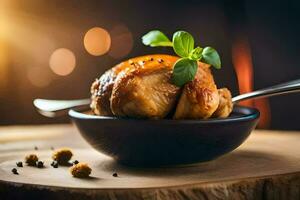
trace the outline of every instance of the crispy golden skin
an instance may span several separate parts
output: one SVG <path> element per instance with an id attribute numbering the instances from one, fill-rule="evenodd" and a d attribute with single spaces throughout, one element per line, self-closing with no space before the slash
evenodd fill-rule
<path id="1" fill-rule="evenodd" d="M 154 55 L 150 57 L 139 57 L 129 61 L 133 67 L 129 68 L 120 72 L 117 78 L 116 78 L 111 97 L 111 109 L 113 114 L 117 116 L 124 116 L 142 118 L 164 118 L 175 106 L 180 90 L 181 89 L 171 83 L 172 66 L 177 59 L 177 57 L 162 55 Z"/>
<path id="2" fill-rule="evenodd" d="M 218 90 L 214 82 L 214 80 L 208 65 L 200 62 L 196 76 L 194 80 L 188 83 L 181 89 L 171 83 L 172 68 L 178 57 L 167 55 L 148 55 L 134 58 L 119 64 L 107 71 L 98 79 L 93 83 L 91 88 L 92 98 L 91 108 L 95 114 L 105 116 L 123 116 L 139 118 L 163 118 L 170 114 L 176 107 L 176 111 L 173 118 L 178 119 L 205 119 L 211 117 L 227 117 L 232 110 L 231 96 L 230 91 L 225 88 Z"/>
<path id="3" fill-rule="evenodd" d="M 114 83 L 115 77 L 116 79 L 117 74 L 113 68 L 105 72 L 100 78 L 95 80 L 91 87 L 91 104 L 90 106 L 94 113 L 98 115 L 107 116 L 111 116 L 113 115 L 110 108 L 110 99 L 112 90 Z"/>
<path id="4" fill-rule="evenodd" d="M 174 119 L 206 119 L 212 116 L 218 107 L 219 101 L 219 96 L 217 88 L 210 70 L 209 65 L 199 62 L 198 65 L 198 69 L 194 80 L 190 82 L 185 85 L 183 90 L 175 112 Z"/>
<path id="5" fill-rule="evenodd" d="M 113 116 L 113 114 L 110 107 L 110 100 L 112 92 L 113 87 L 118 74 L 122 71 L 124 70 L 128 70 L 134 66 L 128 61 L 126 61 L 121 63 L 106 71 L 100 78 L 95 80 L 92 85 L 91 88 L 91 99 L 92 101 L 90 106 L 93 112 L 98 115 L 107 116 Z"/>
<path id="6" fill-rule="evenodd" d="M 226 88 L 220 88 L 222 89 L 218 89 L 219 97 L 219 104 L 217 110 L 213 113 L 213 117 L 225 118 L 229 116 L 232 111 L 233 107 L 231 92 Z"/>
<path id="7" fill-rule="evenodd" d="M 93 83 L 91 89 L 92 98 L 91 108 L 95 114 L 106 116 L 124 116 L 146 118 L 163 118 L 174 106 L 179 90 L 177 86 L 171 84 L 170 79 L 173 65 L 179 57 L 157 54 L 159 55 L 153 55 L 137 57 L 126 61 L 119 64 L 107 71 L 98 79 Z"/>

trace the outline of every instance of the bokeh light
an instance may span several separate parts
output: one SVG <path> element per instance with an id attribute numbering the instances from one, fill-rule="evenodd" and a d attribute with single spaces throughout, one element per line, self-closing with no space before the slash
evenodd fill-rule
<path id="1" fill-rule="evenodd" d="M 76 59 L 74 53 L 70 50 L 65 48 L 61 48 L 54 51 L 51 56 L 49 62 L 50 67 L 54 73 L 61 76 L 65 76 L 69 74 L 74 70 L 76 63 Z"/>
<path id="2" fill-rule="evenodd" d="M 84 46 L 85 48 L 91 55 L 98 56 L 102 55 L 108 52 L 110 48 L 111 44 L 111 39 L 110 35 L 105 29 L 98 27 L 94 27 L 87 31 L 87 32 L 84 37 Z"/>
<path id="3" fill-rule="evenodd" d="M 37 42 L 33 43 L 30 47 L 27 47 L 28 50 L 27 51 L 33 62 L 37 65 L 47 65 L 49 60 L 49 58 L 56 48 L 56 45 L 53 39 L 48 35 L 44 35 L 43 37 L 37 36 L 35 36 L 35 41 Z"/>
<path id="4" fill-rule="evenodd" d="M 44 69 L 41 67 L 31 67 L 33 68 L 29 68 L 27 72 L 27 77 L 30 82 L 33 86 L 40 87 L 45 87 L 49 85 L 51 81 L 51 78 L 49 74 L 48 70 Z"/>
<path id="5" fill-rule="evenodd" d="M 112 38 L 112 44 L 109 53 L 110 56 L 117 59 L 120 58 L 124 57 L 128 55 L 132 49 L 133 45 L 133 39 L 132 34 L 128 28 L 124 25 L 117 25 L 110 31 Z"/>

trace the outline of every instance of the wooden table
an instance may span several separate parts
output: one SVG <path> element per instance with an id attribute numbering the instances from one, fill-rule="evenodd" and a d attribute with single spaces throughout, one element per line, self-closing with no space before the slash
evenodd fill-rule
<path id="1" fill-rule="evenodd" d="M 110 158 L 92 149 L 81 137 L 75 128 L 70 125 L 49 125 L 47 126 L 13 126 L 0 128 L 0 199 L 27 199 L 31 198 L 48 199 L 126 199 L 134 200 L 139 199 L 224 199 L 300 199 L 300 132 L 266 131 L 256 130 L 244 144 L 236 150 L 214 161 L 187 166 L 183 166 L 164 168 L 149 169 L 131 168 L 119 165 Z M 88 163 L 93 169 L 91 178 L 87 179 L 74 178 L 70 175 L 68 167 L 60 167 L 55 169 L 50 166 L 52 149 L 51 145 L 55 148 L 64 147 L 71 147 L 74 152 L 74 158 Z M 23 160 L 25 155 L 31 153 L 36 153 L 45 163 L 46 167 L 42 169 L 25 166 L 21 168 L 16 167 L 15 162 Z M 15 167 L 19 170 L 19 175 L 14 175 L 10 170 Z M 113 172 L 118 172 L 118 177 L 112 177 Z M 39 150 L 33 150 L 36 145 Z"/>

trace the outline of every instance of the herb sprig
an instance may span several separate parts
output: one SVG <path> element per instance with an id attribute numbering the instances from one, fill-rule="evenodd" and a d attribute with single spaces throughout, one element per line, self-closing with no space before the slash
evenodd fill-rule
<path id="1" fill-rule="evenodd" d="M 214 48 L 210 47 L 201 48 L 200 46 L 194 47 L 195 44 L 193 36 L 189 33 L 185 31 L 178 31 L 173 34 L 172 42 L 165 34 L 158 30 L 153 30 L 143 36 L 142 39 L 143 44 L 153 47 L 157 47 L 161 46 L 166 47 L 173 47 L 174 51 L 177 55 L 181 57 L 174 65 L 173 68 L 172 80 L 174 84 L 180 87 L 186 83 L 193 80 L 195 77 L 198 67 L 197 61 L 201 61 L 208 64 L 212 65 L 214 68 L 219 69 L 221 68 L 221 63 L 219 55 Z"/>

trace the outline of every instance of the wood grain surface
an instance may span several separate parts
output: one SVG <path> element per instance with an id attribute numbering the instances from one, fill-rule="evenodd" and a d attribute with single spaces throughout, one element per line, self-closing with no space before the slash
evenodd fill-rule
<path id="1" fill-rule="evenodd" d="M 33 199 L 37 198 L 48 199 L 180 199 L 300 199 L 300 133 L 296 132 L 266 131 L 254 131 L 246 142 L 235 151 L 213 161 L 186 166 L 173 166 L 161 168 L 132 168 L 120 165 L 110 158 L 92 149 L 81 137 L 75 128 L 70 125 L 49 125 L 45 126 L 13 126 L 0 128 L 0 199 Z M 60 167 L 56 169 L 50 166 L 52 152 L 51 147 L 57 148 L 64 147 L 72 147 L 74 154 L 74 159 L 88 163 L 93 170 L 90 178 L 86 179 L 73 178 L 69 172 L 69 167 Z M 25 154 L 36 153 L 41 160 L 45 161 L 45 168 L 41 169 L 27 166 L 20 168 L 16 167 L 15 162 L 24 160 Z M 14 175 L 10 170 L 15 167 L 19 170 L 19 175 Z M 118 172 L 118 177 L 112 177 L 113 172 Z M 36 145 L 39 150 L 33 150 Z"/>

